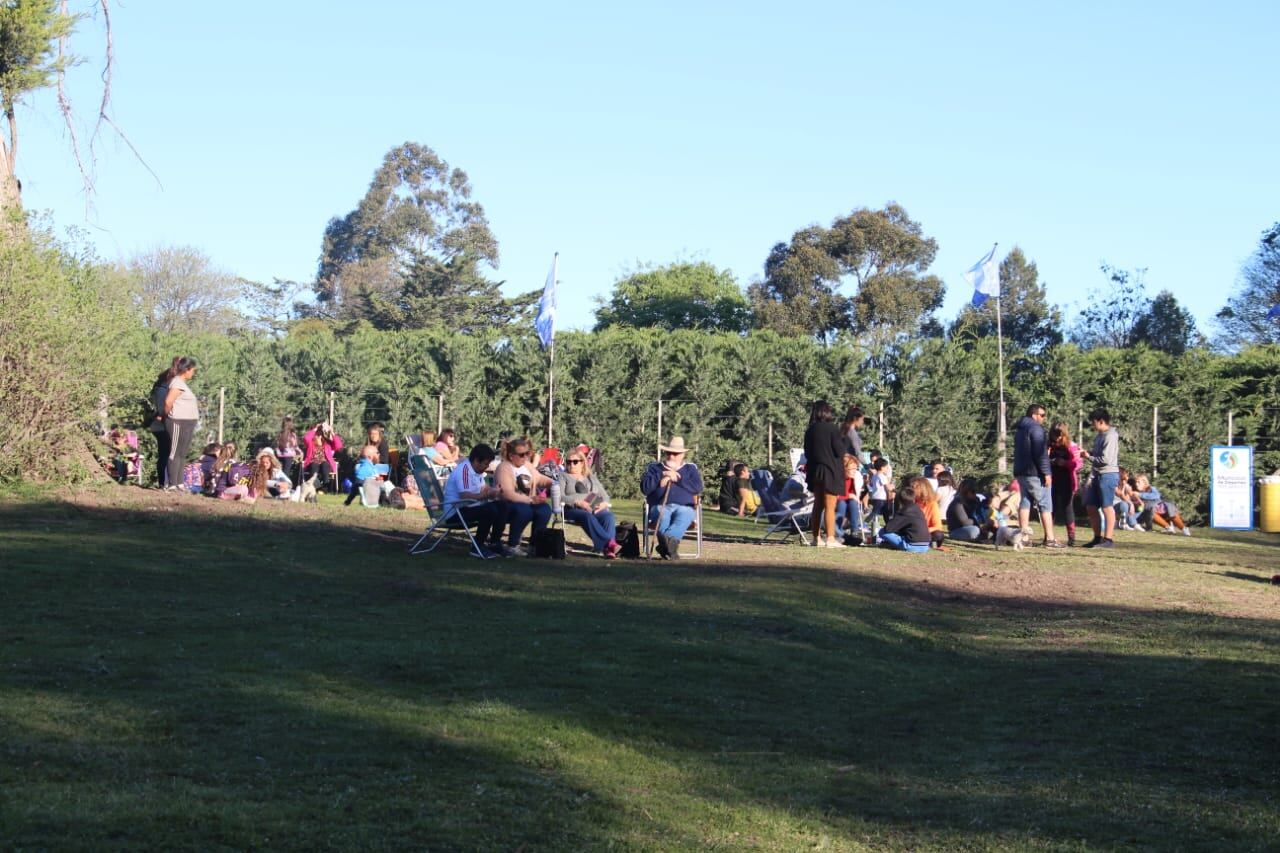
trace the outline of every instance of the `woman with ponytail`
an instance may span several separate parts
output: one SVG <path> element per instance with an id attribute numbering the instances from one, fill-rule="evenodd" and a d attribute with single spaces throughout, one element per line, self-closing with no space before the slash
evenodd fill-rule
<path id="1" fill-rule="evenodd" d="M 199 419 L 198 403 L 187 383 L 196 373 L 197 364 L 194 358 L 184 356 L 176 359 L 168 372 L 168 390 L 161 410 L 170 445 L 166 462 L 168 469 L 168 480 L 165 489 L 178 489 L 183 482 L 183 471 Z"/>

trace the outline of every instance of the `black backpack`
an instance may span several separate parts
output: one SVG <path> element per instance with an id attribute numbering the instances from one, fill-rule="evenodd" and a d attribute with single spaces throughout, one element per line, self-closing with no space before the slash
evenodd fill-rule
<path id="1" fill-rule="evenodd" d="M 640 557 L 640 539 L 639 532 L 635 524 L 630 522 L 620 522 L 616 524 L 615 539 L 620 546 L 619 556 L 635 559 Z"/>

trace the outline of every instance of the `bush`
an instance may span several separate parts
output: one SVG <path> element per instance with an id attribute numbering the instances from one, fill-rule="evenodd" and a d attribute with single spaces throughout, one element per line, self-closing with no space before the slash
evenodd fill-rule
<path id="1" fill-rule="evenodd" d="M 0 480 L 22 477 L 33 479 L 84 477 L 92 470 L 86 439 L 100 429 L 110 403 L 138 386 L 147 369 L 129 355 L 136 347 L 142 331 L 121 281 L 88 254 L 79 254 L 39 229 L 0 245 Z"/>

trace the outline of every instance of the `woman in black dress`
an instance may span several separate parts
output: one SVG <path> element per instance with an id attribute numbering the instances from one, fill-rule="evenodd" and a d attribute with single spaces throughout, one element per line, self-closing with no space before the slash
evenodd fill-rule
<path id="1" fill-rule="evenodd" d="M 804 437 L 807 485 L 815 497 L 811 525 L 816 547 L 845 548 L 836 532 L 836 503 L 844 488 L 843 459 L 845 448 L 845 437 L 835 420 L 834 410 L 826 400 L 819 400 L 811 407 L 811 420 Z M 826 521 L 826 538 L 820 536 L 824 517 Z"/>

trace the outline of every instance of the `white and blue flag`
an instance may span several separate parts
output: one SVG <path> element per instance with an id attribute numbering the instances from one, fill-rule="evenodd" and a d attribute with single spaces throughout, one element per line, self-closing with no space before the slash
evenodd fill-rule
<path id="1" fill-rule="evenodd" d="M 972 305 L 976 308 L 981 307 L 990 296 L 999 297 L 1000 288 L 998 262 L 994 259 L 997 245 L 993 245 L 992 249 L 972 267 L 964 273 L 964 277 L 975 289 L 972 299 Z"/>
<path id="2" fill-rule="evenodd" d="M 557 308 L 557 299 L 556 282 L 558 262 L 558 252 L 553 258 L 553 263 L 546 280 L 535 324 L 538 336 L 544 349 L 550 347 L 554 339 Z"/>

